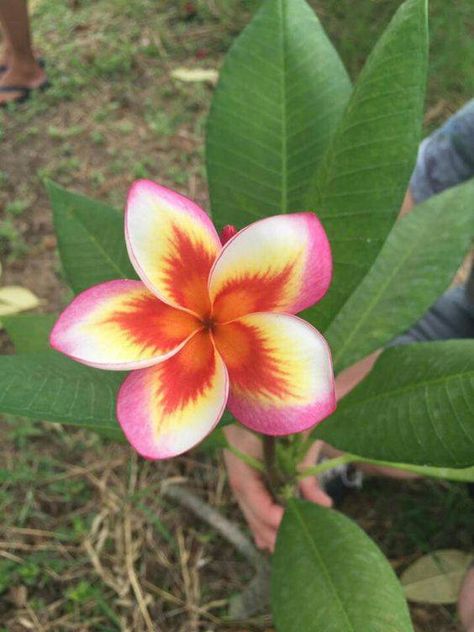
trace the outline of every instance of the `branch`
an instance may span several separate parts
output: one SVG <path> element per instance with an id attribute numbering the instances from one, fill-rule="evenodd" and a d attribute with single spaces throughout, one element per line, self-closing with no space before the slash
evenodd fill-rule
<path id="1" fill-rule="evenodd" d="M 224 517 L 221 513 L 199 498 L 194 493 L 182 486 L 174 485 L 162 485 L 162 491 L 163 495 L 176 501 L 183 506 L 190 510 L 197 516 L 212 527 L 223 537 L 235 547 L 239 553 L 249 561 L 258 570 L 265 563 L 265 559 L 257 550 L 252 543 L 241 531 L 235 524 Z"/>

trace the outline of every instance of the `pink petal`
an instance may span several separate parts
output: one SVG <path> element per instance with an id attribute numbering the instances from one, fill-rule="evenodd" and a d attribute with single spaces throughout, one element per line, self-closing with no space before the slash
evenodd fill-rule
<path id="1" fill-rule="evenodd" d="M 209 304 L 207 283 L 210 270 L 221 248 L 219 237 L 211 221 L 204 211 L 187 198 L 166 188 L 146 180 L 139 180 L 132 185 L 129 193 L 125 221 L 127 247 L 131 261 L 140 277 L 150 290 L 165 302 L 176 307 L 188 309 L 200 315 L 209 314 Z"/>
<path id="2" fill-rule="evenodd" d="M 320 300 L 330 286 L 332 271 L 332 261 L 328 239 L 322 225 L 313 213 L 297 213 L 271 217 L 255 222 L 239 232 L 224 246 L 211 271 L 209 282 L 209 289 L 215 317 L 220 322 L 226 322 L 249 313 L 267 311 L 296 313 Z"/>
<path id="3" fill-rule="evenodd" d="M 113 370 L 127 370 L 147 367 L 164 360 L 178 351 L 193 334 L 203 326 L 195 316 L 174 308 L 162 302 L 139 281 L 129 280 L 116 280 L 97 285 L 79 294 L 60 316 L 54 327 L 50 337 L 50 342 L 52 347 L 79 362 L 95 367 Z"/>
<path id="4" fill-rule="evenodd" d="M 270 435 L 284 435 L 300 432 L 311 427 L 332 413 L 336 405 L 331 357 L 329 348 L 323 336 L 309 324 L 294 315 L 272 313 L 254 313 L 217 327 L 213 334 L 215 344 L 227 367 L 230 381 L 229 410 L 241 423 L 258 432 Z"/>
<path id="5" fill-rule="evenodd" d="M 163 459 L 172 457 L 187 451 L 202 440 L 217 424 L 224 411 L 228 395 L 228 378 L 225 366 L 219 355 L 215 350 L 208 333 L 199 332 L 175 355 L 165 362 L 150 368 L 131 373 L 126 379 L 119 392 L 117 406 L 117 417 L 126 436 L 133 447 L 143 456 L 150 459 Z"/>

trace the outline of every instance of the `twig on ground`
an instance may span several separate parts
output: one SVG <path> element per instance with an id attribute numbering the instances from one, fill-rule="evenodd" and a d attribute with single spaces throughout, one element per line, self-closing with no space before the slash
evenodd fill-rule
<path id="1" fill-rule="evenodd" d="M 162 491 L 163 495 L 176 501 L 183 506 L 190 510 L 201 519 L 215 529 L 219 534 L 236 548 L 239 553 L 252 563 L 253 566 L 257 568 L 264 562 L 264 558 L 257 550 L 251 542 L 240 530 L 237 526 L 226 518 L 218 511 L 199 498 L 197 495 L 182 486 L 172 485 L 162 485 Z"/>

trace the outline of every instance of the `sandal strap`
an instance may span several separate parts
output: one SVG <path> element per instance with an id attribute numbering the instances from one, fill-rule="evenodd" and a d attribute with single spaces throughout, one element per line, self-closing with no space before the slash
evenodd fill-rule
<path id="1" fill-rule="evenodd" d="M 13 85 L 11 86 L 0 86 L 0 93 L 20 92 L 20 93 L 24 94 L 28 94 L 33 89 L 25 86 L 17 86 Z"/>

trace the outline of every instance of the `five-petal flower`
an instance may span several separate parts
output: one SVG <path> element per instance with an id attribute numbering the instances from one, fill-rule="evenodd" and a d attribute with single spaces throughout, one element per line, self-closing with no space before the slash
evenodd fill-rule
<path id="1" fill-rule="evenodd" d="M 335 408 L 334 382 L 329 348 L 323 336 L 309 324 L 293 315 L 320 300 L 330 285 L 332 266 L 330 247 L 324 230 L 313 212 L 270 217 L 251 224 L 230 238 L 224 246 L 206 213 L 186 197 L 143 179 L 135 183 L 130 190 L 125 219 L 125 233 L 129 256 L 141 280 L 119 280 L 102 283 L 79 294 L 61 315 L 51 334 L 51 346 L 83 364 L 110 370 L 133 370 L 119 389 L 116 415 L 131 445 L 146 458 L 159 459 L 179 455 L 203 439 L 217 424 L 226 406 L 241 423 L 256 431 L 275 436 L 303 431 L 329 415 Z"/>

